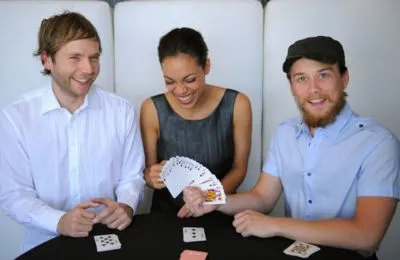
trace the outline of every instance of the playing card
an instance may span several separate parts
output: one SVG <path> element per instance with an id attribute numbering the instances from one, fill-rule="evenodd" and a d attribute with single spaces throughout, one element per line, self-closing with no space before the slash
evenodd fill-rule
<path id="1" fill-rule="evenodd" d="M 196 185 L 197 186 L 204 192 L 205 196 L 205 200 L 204 204 L 225 204 L 226 202 L 226 195 L 225 195 L 223 187 L 220 181 L 214 176 L 212 176 L 206 181 L 200 184 Z"/>
<path id="2" fill-rule="evenodd" d="M 173 198 L 176 198 L 182 191 L 185 187 L 193 183 L 194 175 L 189 174 L 190 170 L 190 166 L 183 160 L 179 157 L 172 157 L 163 167 L 160 176 L 163 181 L 171 194 Z"/>
<path id="3" fill-rule="evenodd" d="M 208 254 L 207 252 L 198 251 L 192 250 L 185 250 L 181 253 L 180 258 L 180 260 L 205 260 Z"/>
<path id="4" fill-rule="evenodd" d="M 296 241 L 286 249 L 283 252 L 288 255 L 298 256 L 299 257 L 303 258 L 307 258 L 312 254 L 320 250 L 320 248 L 311 244 L 306 243 L 298 241 Z"/>
<path id="5" fill-rule="evenodd" d="M 211 188 L 214 188 L 218 186 L 222 187 L 222 185 L 218 179 L 213 175 L 211 176 L 202 182 L 195 185 L 197 186 L 204 190 Z"/>
<path id="6" fill-rule="evenodd" d="M 205 200 L 203 204 L 205 205 L 210 204 L 225 204 L 226 202 L 226 197 L 224 193 L 222 188 L 216 189 L 217 188 L 213 188 L 205 190 Z"/>
<path id="7" fill-rule="evenodd" d="M 94 239 L 96 244 L 97 252 L 107 251 L 112 250 L 119 249 L 121 248 L 121 244 L 119 240 L 117 235 L 113 234 L 109 234 L 105 235 L 100 235 L 94 236 Z"/>
<path id="8" fill-rule="evenodd" d="M 160 175 L 167 188 L 173 197 L 176 198 L 186 186 L 197 186 L 205 192 L 206 196 L 206 200 L 205 204 L 225 204 L 226 198 L 222 185 L 216 176 L 211 173 L 208 169 L 199 163 L 187 157 L 177 156 L 173 156 L 164 165 Z"/>
<path id="9" fill-rule="evenodd" d="M 179 157 L 179 159 L 184 166 L 187 170 L 189 175 L 192 176 L 193 182 L 190 184 L 198 183 L 203 180 L 201 179 L 203 178 L 207 178 L 206 176 L 211 176 L 212 174 L 208 169 L 199 163 L 194 160 L 187 157 Z M 207 175 L 205 176 L 206 173 Z"/>
<path id="10" fill-rule="evenodd" d="M 190 227 L 184 227 L 183 230 L 183 241 L 186 242 L 193 242 L 202 241 L 206 241 L 206 238 L 204 228 Z"/>
<path id="11" fill-rule="evenodd" d="M 213 175 L 214 176 L 208 169 L 204 167 L 199 171 L 194 173 L 195 176 L 194 185 L 203 183 L 210 179 Z"/>

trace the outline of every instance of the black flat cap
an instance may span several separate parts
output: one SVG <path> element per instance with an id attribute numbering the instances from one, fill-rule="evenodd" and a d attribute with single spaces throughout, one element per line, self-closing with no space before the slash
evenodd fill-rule
<path id="1" fill-rule="evenodd" d="M 314 37 L 311 37 L 299 40 L 292 44 L 288 49 L 287 56 L 283 65 L 283 72 L 288 73 L 293 63 L 297 60 L 301 58 L 306 58 L 329 64 L 333 64 L 337 63 L 341 66 L 345 66 L 345 57 L 343 48 L 340 42 L 330 37 L 326 36 L 318 36 Z"/>

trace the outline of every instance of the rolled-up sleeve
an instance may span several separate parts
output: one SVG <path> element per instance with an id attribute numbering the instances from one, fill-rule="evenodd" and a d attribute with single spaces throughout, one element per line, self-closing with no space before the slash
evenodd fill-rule
<path id="1" fill-rule="evenodd" d="M 276 134 L 271 138 L 270 142 L 267 156 L 264 162 L 262 169 L 262 171 L 276 177 L 280 177 L 278 163 L 278 159 L 277 138 L 277 134 Z"/>

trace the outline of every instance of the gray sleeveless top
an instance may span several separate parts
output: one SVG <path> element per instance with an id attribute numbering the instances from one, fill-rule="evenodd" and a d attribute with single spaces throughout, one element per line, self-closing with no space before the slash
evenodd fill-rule
<path id="1" fill-rule="evenodd" d="M 176 156 L 185 156 L 194 159 L 209 169 L 218 179 L 222 179 L 230 170 L 232 166 L 234 154 L 233 125 L 233 115 L 234 105 L 238 92 L 227 88 L 222 99 L 214 111 L 208 117 L 198 120 L 186 120 L 173 111 L 164 94 L 151 97 L 154 103 L 157 111 L 159 122 L 160 136 L 157 143 L 158 157 L 158 161 L 167 160 L 171 157 Z M 162 190 L 155 190 L 153 197 L 152 212 L 157 211 L 178 211 L 181 204 L 178 200 L 174 202 L 166 188 Z"/>

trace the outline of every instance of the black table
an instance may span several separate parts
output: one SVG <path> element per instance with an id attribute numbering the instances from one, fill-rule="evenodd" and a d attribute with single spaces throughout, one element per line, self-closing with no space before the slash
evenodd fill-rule
<path id="1" fill-rule="evenodd" d="M 131 225 L 125 231 L 112 230 L 101 224 L 96 224 L 88 238 L 73 238 L 60 236 L 46 242 L 20 256 L 17 260 L 42 259 L 66 259 L 70 260 L 87 259 L 127 259 L 131 260 L 146 259 L 178 260 L 182 251 L 188 249 L 208 252 L 207 260 L 248 259 L 252 260 L 301 259 L 301 258 L 287 255 L 282 252 L 294 241 L 282 238 L 274 238 L 262 239 L 253 237 L 243 238 L 240 234 L 236 233 L 232 225 L 233 218 L 216 212 L 199 218 L 181 219 L 171 215 L 159 214 L 140 215 L 135 216 Z M 310 256 L 311 260 L 319 259 L 327 260 L 331 259 L 350 260 L 364 259 L 356 252 L 340 249 L 321 246 L 321 250 Z M 122 245 L 121 249 L 103 252 L 97 252 L 93 236 L 112 233 L 117 234 Z M 187 243 L 183 242 L 182 227 L 204 227 L 207 241 Z"/>

